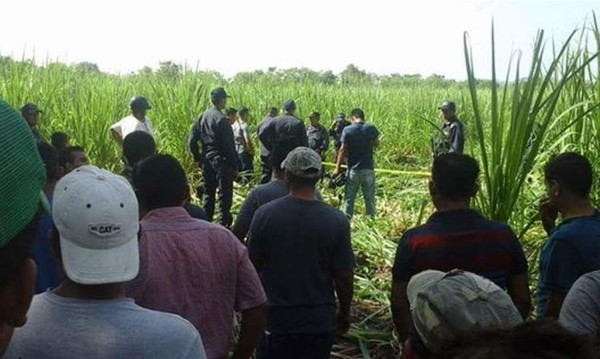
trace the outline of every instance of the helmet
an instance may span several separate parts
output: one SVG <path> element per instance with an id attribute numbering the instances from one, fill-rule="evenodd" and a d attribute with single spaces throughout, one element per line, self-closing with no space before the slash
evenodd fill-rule
<path id="1" fill-rule="evenodd" d="M 147 99 L 143 96 L 135 96 L 131 99 L 130 104 L 130 106 L 131 110 L 135 111 L 136 110 L 147 110 L 152 108 L 149 103 Z"/>

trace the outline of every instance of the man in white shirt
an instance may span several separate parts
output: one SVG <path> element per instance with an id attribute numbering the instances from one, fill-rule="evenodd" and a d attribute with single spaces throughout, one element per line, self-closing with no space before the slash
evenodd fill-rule
<path id="1" fill-rule="evenodd" d="M 110 129 L 112 136 L 119 145 L 122 145 L 124 138 L 129 134 L 135 131 L 143 131 L 148 133 L 154 137 L 154 133 L 152 124 L 149 118 L 146 117 L 146 111 L 152 108 L 146 98 L 142 96 L 134 96 L 130 102 L 130 107 L 132 114 L 122 119 L 113 125 L 112 125 Z"/>
<path id="2" fill-rule="evenodd" d="M 250 138 L 248 127 L 249 111 L 247 107 L 242 107 L 239 111 L 239 117 L 237 121 L 231 125 L 234 135 L 234 141 L 236 146 L 236 150 L 238 154 L 238 164 L 240 175 L 238 179 L 241 183 L 247 183 L 251 178 L 253 170 L 253 164 L 254 148 L 251 137 Z"/>

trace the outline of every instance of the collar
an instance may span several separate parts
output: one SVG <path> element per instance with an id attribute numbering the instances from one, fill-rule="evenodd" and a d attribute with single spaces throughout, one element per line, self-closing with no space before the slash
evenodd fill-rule
<path id="1" fill-rule="evenodd" d="M 596 209 L 593 215 L 587 216 L 576 217 L 565 220 L 560 223 L 554 230 L 555 231 L 559 229 L 561 227 L 578 220 L 589 220 L 593 219 L 600 220 L 600 212 Z"/>
<path id="2" fill-rule="evenodd" d="M 179 206 L 177 207 L 167 207 L 155 209 L 150 211 L 144 216 L 143 221 L 170 221 L 180 219 L 190 219 L 191 217 L 183 206 Z"/>
<path id="3" fill-rule="evenodd" d="M 460 210 L 446 211 L 442 212 L 438 211 L 431 215 L 428 220 L 428 223 L 444 223 L 450 221 L 455 222 L 453 221 L 476 220 L 484 219 L 484 216 L 479 212 L 475 210 L 471 209 L 462 209 Z"/>

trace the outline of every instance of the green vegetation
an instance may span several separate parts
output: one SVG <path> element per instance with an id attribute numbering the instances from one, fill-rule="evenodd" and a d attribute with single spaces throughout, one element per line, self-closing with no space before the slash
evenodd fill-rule
<path id="1" fill-rule="evenodd" d="M 437 132 L 429 122 L 441 123 L 436 106 L 449 98 L 458 104 L 458 113 L 467 128 L 467 152 L 478 158 L 482 167 L 481 192 L 476 205 L 489 217 L 509 222 L 520 235 L 529 257 L 532 283 L 535 287 L 538 253 L 544 239 L 543 232 L 535 222 L 537 204 L 545 190 L 540 168 L 552 154 L 567 150 L 579 151 L 588 156 L 596 166 L 600 163 L 600 112 L 597 107 L 600 102 L 600 63 L 596 59 L 600 46 L 600 32 L 595 15 L 582 31 L 575 32 L 566 43 L 549 47 L 541 31 L 534 43 L 534 55 L 526 73 L 522 71 L 517 57 L 504 82 L 496 78 L 495 53 L 491 54 L 493 72 L 490 81 L 477 81 L 473 61 L 473 56 L 466 36 L 465 47 L 468 81 L 458 82 L 435 76 L 424 79 L 417 75 L 374 76 L 351 66 L 340 74 L 299 69 L 261 71 L 237 74 L 232 80 L 215 73 L 198 72 L 167 61 L 157 72 L 146 68 L 135 74 L 120 76 L 101 73 L 94 64 L 87 63 L 70 66 L 54 63 L 41 67 L 0 57 L 0 96 L 17 108 L 25 102 L 36 102 L 44 111 L 40 130 L 46 135 L 58 130 L 70 133 L 73 143 L 85 146 L 93 164 L 117 171 L 121 168 L 119 149 L 109 136 L 108 126 L 128 113 L 127 102 L 134 93 L 146 95 L 154 107 L 149 114 L 154 123 L 160 151 L 174 155 L 183 162 L 193 184 L 199 183 L 199 176 L 186 145 L 190 128 L 200 112 L 207 108 L 210 88 L 223 85 L 231 95 L 230 104 L 235 107 L 246 106 L 251 109 L 251 125 L 254 129 L 269 107 L 278 106 L 289 97 L 296 100 L 300 117 L 305 118 L 313 110 L 320 110 L 324 126 L 329 126 L 337 111 L 349 112 L 352 107 L 363 107 L 368 120 L 376 124 L 382 135 L 376 158 L 378 168 L 408 171 L 428 171 L 431 159 L 431 136 Z M 378 218 L 373 220 L 358 216 L 353 222 L 353 241 L 359 264 L 356 279 L 355 323 L 346 340 L 335 347 L 335 358 L 382 357 L 394 350 L 388 295 L 391 282 L 391 269 L 397 241 L 405 230 L 423 222 L 433 210 L 428 198 L 426 177 L 384 172 L 378 175 Z M 324 198 L 332 205 L 339 206 L 342 192 L 323 187 Z M 238 208 L 249 188 L 236 187 L 234 212 Z M 357 214 L 363 211 L 362 202 L 358 200 Z"/>

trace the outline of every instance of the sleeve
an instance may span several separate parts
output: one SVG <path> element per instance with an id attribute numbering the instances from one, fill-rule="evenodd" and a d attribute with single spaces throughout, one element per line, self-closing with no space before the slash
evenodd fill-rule
<path id="1" fill-rule="evenodd" d="M 272 151 L 273 149 L 272 135 L 271 134 L 273 131 L 273 121 L 269 121 L 269 122 L 261 124 L 261 126 L 259 126 L 258 132 L 258 136 L 260 141 L 267 150 Z"/>
<path id="2" fill-rule="evenodd" d="M 458 124 L 454 124 L 451 126 L 449 139 L 451 148 L 450 147 L 450 152 L 458 153 L 462 153 L 463 151 L 463 135 L 459 125 Z"/>
<path id="3" fill-rule="evenodd" d="M 351 241 L 351 237 L 350 222 L 344 217 L 341 224 L 341 235 L 338 241 L 333 258 L 333 270 L 341 270 L 354 269 L 356 266 L 355 258 L 353 250 Z"/>
<path id="4" fill-rule="evenodd" d="M 200 140 L 200 118 L 193 126 L 191 132 L 190 137 L 188 141 L 188 146 L 194 158 L 195 162 L 203 162 L 204 159 L 202 154 L 200 152 L 200 148 L 198 144 Z"/>
<path id="5" fill-rule="evenodd" d="M 236 221 L 236 225 L 239 225 L 245 229 L 249 229 L 253 218 L 258 206 L 256 195 L 256 191 L 251 191 L 244 201 L 237 216 Z"/>
<path id="6" fill-rule="evenodd" d="M 576 281 L 566 297 L 561 310 L 558 322 L 568 330 L 578 335 L 584 335 L 596 338 L 600 330 L 600 305 L 599 301 L 600 295 L 600 288 L 594 279 L 589 275 L 585 275 Z"/>
<path id="7" fill-rule="evenodd" d="M 322 134 L 321 134 L 323 138 L 322 139 L 323 142 L 322 143 L 321 149 L 324 153 L 329 147 L 329 138 L 327 130 L 323 127 L 321 129 Z"/>
<path id="8" fill-rule="evenodd" d="M 263 223 L 263 218 L 261 208 L 255 212 L 250 225 L 250 228 L 248 234 L 248 250 L 250 257 L 263 258 L 265 257 L 264 244 L 263 229 L 262 231 Z"/>
<path id="9" fill-rule="evenodd" d="M 341 143 L 345 143 L 347 139 L 348 133 L 348 127 L 344 127 L 341 134 L 341 138 L 340 139 Z"/>
<path id="10" fill-rule="evenodd" d="M 548 262 L 543 277 L 543 283 L 550 291 L 562 294 L 566 294 L 578 278 L 581 272 L 579 265 L 582 260 L 575 249 L 564 241 L 559 239 L 554 239 L 550 246 L 548 256 Z"/>
<path id="11" fill-rule="evenodd" d="M 221 152 L 224 157 L 227 164 L 230 168 L 237 169 L 238 164 L 237 161 L 237 153 L 233 134 L 233 130 L 227 119 L 223 117 L 218 120 L 218 126 L 219 136 L 221 147 Z"/>
<path id="12" fill-rule="evenodd" d="M 117 122 L 110 127 L 110 130 L 114 130 L 122 136 L 122 131 L 123 119 Z"/>
<path id="13" fill-rule="evenodd" d="M 377 141 L 379 139 L 380 133 L 378 129 L 376 128 L 378 127 L 372 126 L 373 140 L 373 141 Z"/>
<path id="14" fill-rule="evenodd" d="M 266 303 L 266 296 L 258 275 L 254 267 L 249 258 L 248 251 L 236 238 L 233 238 L 239 257 L 234 309 L 238 312 L 253 308 Z"/>
<path id="15" fill-rule="evenodd" d="M 393 280 L 401 282 L 408 282 L 412 276 L 411 262 L 412 260 L 412 250 L 410 249 L 408 236 L 404 235 L 400 240 L 397 249 L 393 267 L 392 271 L 393 275 Z"/>

